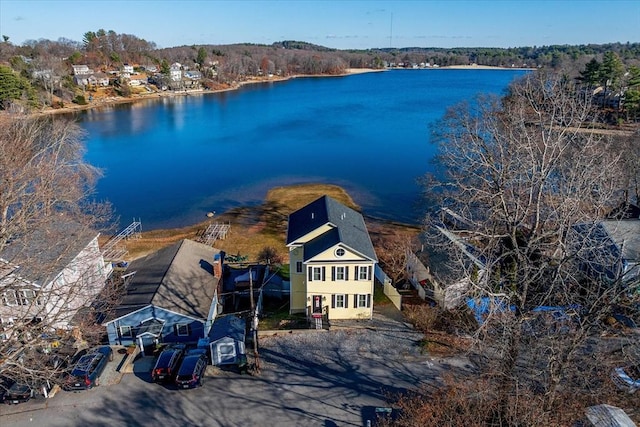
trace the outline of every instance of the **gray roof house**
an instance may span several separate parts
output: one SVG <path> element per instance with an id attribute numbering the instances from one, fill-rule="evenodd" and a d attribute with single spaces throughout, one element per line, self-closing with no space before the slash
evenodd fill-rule
<path id="1" fill-rule="evenodd" d="M 290 312 L 306 312 L 308 317 L 319 327 L 326 321 L 333 319 L 362 319 L 371 318 L 373 308 L 372 301 L 374 281 L 373 271 L 377 262 L 377 257 L 362 215 L 356 211 L 327 196 L 323 196 L 289 215 L 286 245 L 289 247 L 291 281 Z"/>
<path id="2" fill-rule="evenodd" d="M 220 251 L 207 245 L 190 240 L 185 239 L 131 263 L 126 271 L 127 281 L 124 294 L 120 302 L 103 323 L 107 330 L 109 343 L 122 345 L 137 344 L 144 349 L 162 342 L 196 342 L 207 335 L 217 313 L 217 287 L 219 278 L 214 275 L 214 257 Z"/>
<path id="3" fill-rule="evenodd" d="M 105 262 L 99 248 L 98 241 L 99 233 L 80 224 L 62 217 L 54 217 L 48 222 L 30 230 L 25 234 L 7 244 L 0 253 L 0 333 L 5 333 L 13 327 L 38 320 L 48 327 L 59 329 L 69 329 L 73 327 L 73 317 L 82 309 L 91 305 L 94 299 L 103 288 L 107 279 L 111 272 L 111 264 Z"/>
<path id="4" fill-rule="evenodd" d="M 640 274 L 640 219 L 636 218 L 618 220 L 612 219 L 603 220 L 596 223 L 589 223 L 579 224 L 573 227 L 578 257 L 581 261 L 581 269 L 591 276 L 611 281 L 620 280 L 624 283 L 630 283 L 636 280 Z"/>

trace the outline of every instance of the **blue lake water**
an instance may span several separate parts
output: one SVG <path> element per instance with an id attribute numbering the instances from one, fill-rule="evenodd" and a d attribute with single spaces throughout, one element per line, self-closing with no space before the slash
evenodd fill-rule
<path id="1" fill-rule="evenodd" d="M 288 81 L 244 86 L 240 90 L 211 94 L 162 98 L 90 110 L 79 114 L 80 125 L 87 131 L 87 161 L 103 169 L 104 175 L 97 183 L 97 199 L 111 201 L 122 226 L 139 217 L 145 229 L 179 227 L 204 220 L 208 211 L 222 212 L 234 207 L 260 204 L 271 187 L 302 183 L 328 183 L 343 186 L 368 215 L 417 224 L 421 214 L 418 204 L 421 190 L 416 180 L 428 171 L 435 148 L 429 141 L 429 127 L 444 115 L 446 108 L 481 93 L 502 94 L 509 83 L 526 72 L 514 70 L 395 70 L 385 72 L 326 78 L 296 78 Z"/>

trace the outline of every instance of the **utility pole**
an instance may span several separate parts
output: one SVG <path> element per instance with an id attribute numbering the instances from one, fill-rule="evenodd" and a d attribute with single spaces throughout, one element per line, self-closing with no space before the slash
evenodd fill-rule
<path id="1" fill-rule="evenodd" d="M 390 24 L 390 29 L 389 44 L 389 48 L 392 48 L 392 43 L 393 25 L 393 13 L 391 13 Z"/>
<path id="2" fill-rule="evenodd" d="M 258 318 L 255 306 L 253 288 L 252 271 L 250 266 L 249 271 L 250 299 L 251 311 L 251 326 L 253 342 L 255 365 L 255 369 L 256 373 L 260 374 L 260 363 L 258 349 Z"/>

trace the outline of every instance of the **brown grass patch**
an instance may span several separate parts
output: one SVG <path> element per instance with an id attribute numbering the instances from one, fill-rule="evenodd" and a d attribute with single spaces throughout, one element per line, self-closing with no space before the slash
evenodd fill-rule
<path id="1" fill-rule="evenodd" d="M 127 259 L 132 260 L 146 255 L 186 238 L 196 240 L 211 223 L 227 223 L 231 226 L 226 238 L 215 242 L 213 246 L 230 254 L 248 255 L 250 261 L 256 260 L 258 254 L 265 246 L 273 247 L 284 260 L 288 259 L 288 250 L 285 245 L 288 215 L 323 195 L 327 195 L 356 210 L 360 209 L 342 187 L 325 184 L 306 184 L 283 187 L 276 187 L 268 192 L 264 203 L 260 206 L 236 208 L 197 224 L 181 228 L 145 231 L 139 237 L 128 240 L 126 246 L 129 252 Z M 367 225 L 373 235 L 380 232 L 391 233 L 398 231 L 415 233 L 419 232 L 419 227 L 388 223 L 367 219 Z"/>

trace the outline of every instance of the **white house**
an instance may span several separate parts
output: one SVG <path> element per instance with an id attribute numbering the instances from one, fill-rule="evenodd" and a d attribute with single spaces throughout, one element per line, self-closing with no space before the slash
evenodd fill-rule
<path id="1" fill-rule="evenodd" d="M 99 233 L 82 227 L 78 223 L 58 220 L 32 231 L 6 246 L 0 254 L 0 324 L 6 335 L 14 325 L 24 325 L 34 321 L 41 322 L 51 329 L 70 329 L 73 325 L 72 320 L 79 310 L 90 305 L 103 288 L 112 268 L 110 263 L 105 263 L 98 245 Z"/>
<path id="2" fill-rule="evenodd" d="M 177 63 L 173 63 L 170 67 L 170 77 L 171 81 L 180 81 L 182 78 L 182 68 L 181 64 Z"/>
<path id="3" fill-rule="evenodd" d="M 76 76 L 81 75 L 87 75 L 92 73 L 93 71 L 89 69 L 88 65 L 82 64 L 78 65 L 72 65 L 73 70 L 73 74 Z"/>

